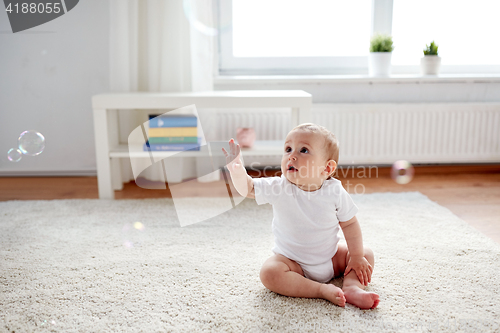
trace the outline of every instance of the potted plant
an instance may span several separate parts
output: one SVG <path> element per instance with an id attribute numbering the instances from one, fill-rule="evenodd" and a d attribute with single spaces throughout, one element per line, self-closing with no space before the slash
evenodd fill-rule
<path id="1" fill-rule="evenodd" d="M 389 35 L 379 34 L 375 34 L 370 41 L 369 69 L 370 76 L 389 76 L 391 68 L 391 62 L 392 52 L 394 49 L 392 38 L 393 37 Z"/>
<path id="2" fill-rule="evenodd" d="M 437 46 L 433 40 L 430 45 L 426 45 L 426 47 L 423 51 L 425 56 L 421 58 L 421 71 L 422 75 L 438 75 L 441 62 L 441 57 L 438 56 L 438 44 Z"/>

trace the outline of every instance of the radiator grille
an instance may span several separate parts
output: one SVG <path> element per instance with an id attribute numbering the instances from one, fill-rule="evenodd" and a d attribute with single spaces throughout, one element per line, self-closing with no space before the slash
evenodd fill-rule
<path id="1" fill-rule="evenodd" d="M 218 130 L 212 133 L 214 140 L 225 140 L 236 137 L 236 129 L 239 127 L 251 127 L 255 129 L 257 140 L 283 140 L 286 136 L 290 127 L 290 111 L 286 109 L 272 109 L 266 110 L 258 109 L 256 110 L 242 110 L 239 112 L 232 112 L 220 111 L 216 113 L 216 120 L 215 124 Z"/>
<path id="2" fill-rule="evenodd" d="M 324 126 L 333 132 L 339 140 L 341 149 L 339 164 L 392 164 L 395 160 L 404 159 L 414 163 L 473 163 L 500 162 L 500 104 L 490 103 L 465 103 L 461 104 L 439 103 L 414 104 L 314 104 L 311 121 Z M 281 110 L 257 110 L 253 112 L 228 112 L 220 111 L 215 114 L 215 130 L 211 136 L 216 140 L 224 140 L 236 136 L 236 127 L 255 127 L 257 140 L 284 140 L 290 125 L 290 111 Z"/>

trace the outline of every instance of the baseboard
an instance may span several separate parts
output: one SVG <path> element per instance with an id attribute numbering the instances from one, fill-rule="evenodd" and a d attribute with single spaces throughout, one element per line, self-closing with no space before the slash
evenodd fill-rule
<path id="1" fill-rule="evenodd" d="M 63 170 L 41 171 L 0 171 L 0 177 L 74 177 L 93 177 L 97 176 L 97 172 L 94 168 L 93 170 Z"/>

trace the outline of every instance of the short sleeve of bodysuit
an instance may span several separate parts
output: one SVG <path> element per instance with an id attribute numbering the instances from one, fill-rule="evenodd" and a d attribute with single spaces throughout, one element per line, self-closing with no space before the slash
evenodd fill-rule
<path id="1" fill-rule="evenodd" d="M 358 207 L 354 203 L 351 197 L 344 188 L 340 184 L 339 189 L 339 193 L 337 205 L 337 217 L 340 222 L 344 222 L 348 221 L 354 217 L 358 211 Z"/>
<path id="2" fill-rule="evenodd" d="M 263 178 L 253 178 L 253 182 L 255 194 L 256 203 L 259 205 L 266 204 L 266 203 L 273 204 L 275 199 L 282 193 L 283 181 L 284 178 L 278 177 L 267 177 Z"/>

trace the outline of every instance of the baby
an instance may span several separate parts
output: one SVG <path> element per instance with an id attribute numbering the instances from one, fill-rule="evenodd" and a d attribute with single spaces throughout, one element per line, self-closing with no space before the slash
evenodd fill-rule
<path id="1" fill-rule="evenodd" d="M 306 123 L 296 127 L 289 132 L 286 138 L 281 165 L 282 177 L 257 178 L 253 179 L 247 173 L 240 159 L 240 146 L 235 144 L 234 139 L 229 140 L 230 153 L 223 149 L 227 162 L 227 166 L 236 189 L 242 196 L 256 199 L 257 205 L 268 203 L 273 206 L 273 215 L 272 228 L 275 240 L 274 253 L 263 265 L 260 272 L 260 278 L 265 287 L 274 292 L 290 297 L 322 298 L 342 307 L 348 302 L 362 309 L 373 309 L 379 304 L 379 295 L 363 290 L 371 280 L 374 264 L 374 256 L 371 250 L 363 246 L 362 235 L 359 223 L 355 215 L 358 209 L 339 181 L 331 177 L 337 167 L 339 155 L 338 141 L 332 133 L 322 126 Z M 328 283 L 331 279 L 344 275 L 343 289 Z M 342 228 L 347 244 L 339 243 L 338 228 Z"/>

